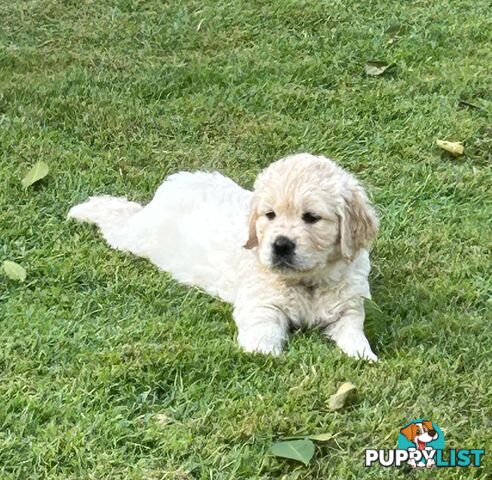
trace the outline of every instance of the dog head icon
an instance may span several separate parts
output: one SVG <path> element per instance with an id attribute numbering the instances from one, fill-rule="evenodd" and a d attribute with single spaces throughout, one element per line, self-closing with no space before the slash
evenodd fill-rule
<path id="1" fill-rule="evenodd" d="M 439 435 L 433 426 L 432 421 L 423 420 L 423 421 L 410 424 L 404 428 L 399 431 L 420 450 L 424 450 L 426 448 L 426 444 L 438 438 L 438 434 Z"/>

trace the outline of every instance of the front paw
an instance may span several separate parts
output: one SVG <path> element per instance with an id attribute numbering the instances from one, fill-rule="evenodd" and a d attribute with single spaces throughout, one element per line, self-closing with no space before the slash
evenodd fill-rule
<path id="1" fill-rule="evenodd" d="M 328 326 L 326 332 L 329 337 L 336 343 L 341 350 L 353 358 L 362 359 L 373 362 L 378 360 L 377 356 L 372 351 L 368 341 L 364 334 L 363 330 L 358 326 L 354 326 L 350 325 L 350 318 L 344 319 L 343 318 L 334 324 Z"/>
<path id="2" fill-rule="evenodd" d="M 378 358 L 373 352 L 370 347 L 367 341 L 358 342 L 348 338 L 345 342 L 341 341 L 337 341 L 338 346 L 348 355 L 353 358 L 360 359 L 372 362 L 377 362 Z"/>
<path id="3" fill-rule="evenodd" d="M 283 336 L 274 330 L 266 328 L 256 328 L 258 329 L 253 329 L 246 332 L 240 332 L 238 336 L 238 342 L 241 348 L 248 352 L 255 353 L 268 354 L 278 356 L 282 351 L 283 344 L 284 340 Z"/>
<path id="4" fill-rule="evenodd" d="M 367 347 L 367 348 L 358 349 L 353 352 L 355 353 L 350 353 L 348 354 L 354 358 L 365 360 L 371 362 L 377 362 L 378 358 L 370 348 L 371 347 Z"/>

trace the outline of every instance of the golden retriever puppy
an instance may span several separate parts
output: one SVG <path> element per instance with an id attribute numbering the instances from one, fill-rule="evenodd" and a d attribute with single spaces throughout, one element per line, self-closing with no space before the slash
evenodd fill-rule
<path id="1" fill-rule="evenodd" d="M 70 210 L 68 217 L 97 224 L 108 243 L 113 247 L 146 258 L 181 282 L 197 286 L 234 304 L 234 318 L 238 328 L 238 344 L 247 351 L 274 354 L 281 352 L 290 328 L 318 326 L 349 356 L 377 360 L 364 334 L 364 297 L 370 297 L 368 278 L 370 267 L 368 248 L 378 229 L 377 217 L 362 187 L 353 176 L 325 157 L 297 153 L 273 163 L 257 177 L 253 192 L 245 190 L 229 179 L 217 173 L 183 172 L 172 175 L 160 186 L 151 202 L 145 206 L 120 198 L 106 196 L 94 197 Z"/>

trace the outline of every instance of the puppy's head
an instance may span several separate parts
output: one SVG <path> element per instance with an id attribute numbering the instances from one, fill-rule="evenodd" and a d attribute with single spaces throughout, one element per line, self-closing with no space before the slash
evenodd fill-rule
<path id="1" fill-rule="evenodd" d="M 278 273 L 289 274 L 308 272 L 324 266 L 329 262 L 342 257 L 351 260 L 361 248 L 366 248 L 376 233 L 378 224 L 376 215 L 363 189 L 353 176 L 343 170 L 330 160 L 306 154 L 299 154 L 285 158 L 274 163 L 261 173 L 256 182 L 253 196 L 249 221 L 249 237 L 244 248 L 257 248 L 258 258 L 262 264 Z"/>

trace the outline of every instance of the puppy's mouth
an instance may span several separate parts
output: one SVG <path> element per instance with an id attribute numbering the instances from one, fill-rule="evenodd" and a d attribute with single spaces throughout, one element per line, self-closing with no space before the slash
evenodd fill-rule
<path id="1" fill-rule="evenodd" d="M 273 258 L 269 267 L 273 271 L 278 273 L 287 274 L 305 274 L 311 272 L 313 268 L 297 264 L 290 259 L 280 258 Z"/>
<path id="2" fill-rule="evenodd" d="M 288 260 L 286 259 L 280 258 L 272 261 L 271 268 L 274 270 L 276 270 L 284 272 L 293 271 L 298 271 L 299 269 L 298 267 Z"/>

